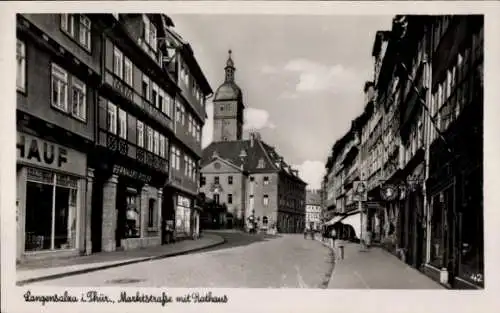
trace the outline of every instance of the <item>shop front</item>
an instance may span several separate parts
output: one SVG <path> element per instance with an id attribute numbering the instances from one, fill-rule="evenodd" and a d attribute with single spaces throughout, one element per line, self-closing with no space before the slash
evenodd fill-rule
<path id="1" fill-rule="evenodd" d="M 87 170 L 87 158 L 86 154 L 70 148 L 26 133 L 17 132 L 17 168 L 16 173 L 17 193 L 16 197 L 17 215 L 17 251 L 16 258 L 18 262 L 22 262 L 34 259 L 80 255 L 85 249 L 85 220 L 86 198 L 85 193 Z"/>
<path id="2" fill-rule="evenodd" d="M 120 161 L 106 164 L 105 169 L 98 168 L 96 172 L 96 181 L 94 187 L 94 207 L 92 211 L 92 252 L 123 250 L 129 250 L 160 245 L 162 232 L 161 221 L 163 194 L 162 187 L 166 179 L 166 175 L 132 162 Z"/>

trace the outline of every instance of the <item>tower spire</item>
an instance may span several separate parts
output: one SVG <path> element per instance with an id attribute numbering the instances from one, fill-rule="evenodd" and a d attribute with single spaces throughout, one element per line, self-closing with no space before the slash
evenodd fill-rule
<path id="1" fill-rule="evenodd" d="M 230 48 L 228 51 L 228 58 L 226 62 L 225 73 L 226 73 L 225 78 L 225 82 L 234 82 L 234 73 L 235 71 L 234 62 L 232 59 L 232 51 Z"/>

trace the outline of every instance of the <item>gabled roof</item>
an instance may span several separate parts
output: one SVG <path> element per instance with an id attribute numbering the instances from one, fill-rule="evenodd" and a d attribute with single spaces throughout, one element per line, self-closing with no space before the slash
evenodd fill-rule
<path id="1" fill-rule="evenodd" d="M 321 195 L 319 192 L 310 190 L 307 190 L 306 197 L 306 205 L 321 205 Z"/>
<path id="2" fill-rule="evenodd" d="M 217 157 L 224 159 L 240 168 L 243 166 L 243 170 L 249 173 L 281 173 L 305 184 L 307 184 L 291 171 L 290 167 L 277 152 L 274 148 L 259 139 L 254 139 L 252 144 L 252 140 L 227 141 L 217 142 L 213 142 L 203 150 L 203 154 L 201 162 L 202 167 L 212 162 L 213 158 Z M 245 157 L 241 158 L 242 151 L 244 151 Z"/>

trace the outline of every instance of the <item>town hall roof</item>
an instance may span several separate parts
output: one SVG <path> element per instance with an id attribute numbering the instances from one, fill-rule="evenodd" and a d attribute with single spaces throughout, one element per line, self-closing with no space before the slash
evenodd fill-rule
<path id="1" fill-rule="evenodd" d="M 251 135 L 251 138 L 246 140 L 230 141 L 213 142 L 203 150 L 203 154 L 201 162 L 202 167 L 212 162 L 213 158 L 218 157 L 228 161 L 245 171 L 249 173 L 257 173 L 280 172 L 296 180 L 306 184 L 299 176 L 297 172 L 294 173 L 290 165 L 285 162 L 282 156 L 277 153 L 276 149 L 262 141 L 258 135 Z"/>

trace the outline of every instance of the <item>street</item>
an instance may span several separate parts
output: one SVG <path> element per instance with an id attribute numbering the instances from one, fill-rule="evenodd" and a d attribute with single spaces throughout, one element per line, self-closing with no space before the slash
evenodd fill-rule
<path id="1" fill-rule="evenodd" d="M 284 234 L 276 236 L 271 236 L 260 234 L 252 235 L 234 231 L 220 231 L 215 232 L 226 240 L 225 244 L 197 253 L 117 267 L 115 268 L 35 283 L 35 285 L 80 286 L 113 286 L 194 288 L 199 287 L 244 288 L 326 288 L 333 268 L 331 251 L 316 240 L 304 239 L 302 234 Z"/>

